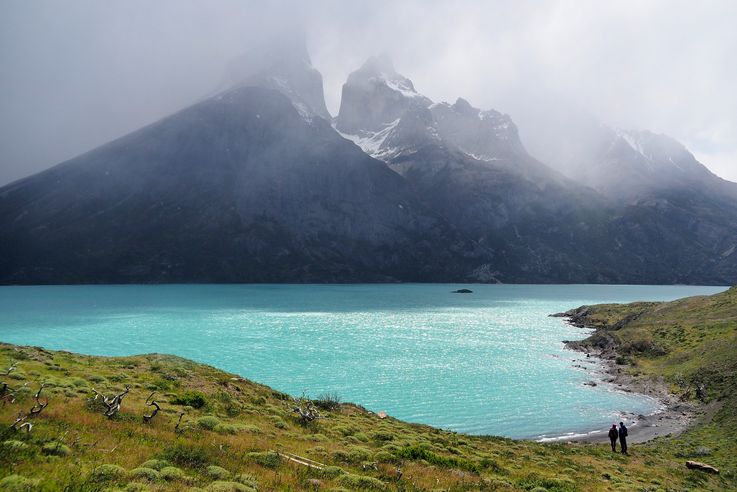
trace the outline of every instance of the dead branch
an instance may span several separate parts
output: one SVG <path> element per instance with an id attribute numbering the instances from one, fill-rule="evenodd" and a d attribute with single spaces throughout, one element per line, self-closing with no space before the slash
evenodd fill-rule
<path id="1" fill-rule="evenodd" d="M 40 401 L 40 397 L 41 393 L 45 386 L 45 383 L 40 385 L 40 388 L 34 396 L 36 402 L 29 412 L 29 417 L 33 417 L 39 414 L 48 406 L 49 402 L 48 398 L 45 398 L 45 401 L 43 403 Z"/>
<path id="2" fill-rule="evenodd" d="M 181 435 L 184 432 L 189 429 L 189 425 L 181 426 L 183 416 L 185 415 L 185 412 L 181 412 L 178 419 L 177 423 L 175 426 L 174 430 L 177 435 Z"/>
<path id="3" fill-rule="evenodd" d="M 160 409 L 159 405 L 156 401 L 152 399 L 155 394 L 153 391 L 146 401 L 146 405 L 154 407 L 150 415 L 143 415 L 143 419 L 144 423 L 148 423 L 156 416 Z"/>
<path id="4" fill-rule="evenodd" d="M 7 376 L 12 372 L 16 370 L 17 362 L 13 362 L 4 373 L 5 374 L 0 374 L 0 376 Z"/>
<path id="5" fill-rule="evenodd" d="M 317 409 L 311 400 L 302 395 L 299 399 L 295 400 L 297 405 L 293 408 L 293 412 L 298 414 L 301 423 L 305 424 L 310 423 L 318 419 L 322 418 Z"/>
<path id="6" fill-rule="evenodd" d="M 14 422 L 9 428 L 10 429 L 14 430 L 18 430 L 20 425 L 25 422 L 25 420 L 29 417 L 21 411 L 21 412 L 18 413 L 18 416 Z"/>
<path id="7" fill-rule="evenodd" d="M 690 469 L 694 469 L 703 471 L 715 474 L 719 474 L 719 470 L 712 466 L 704 463 L 693 461 L 686 461 L 686 467 Z"/>
<path id="8" fill-rule="evenodd" d="M 101 394 L 93 388 L 91 389 L 95 394 L 94 400 L 97 400 L 98 396 L 102 399 L 103 404 L 105 405 L 107 409 L 103 414 L 109 418 L 114 417 L 119 411 L 121 407 L 123 398 L 127 395 L 130 389 L 129 385 L 125 385 L 125 391 L 117 395 L 114 395 L 108 398 Z"/>

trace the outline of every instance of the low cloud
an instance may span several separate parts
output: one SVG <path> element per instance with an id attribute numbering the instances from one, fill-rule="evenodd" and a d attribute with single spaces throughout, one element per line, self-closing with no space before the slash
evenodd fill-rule
<path id="1" fill-rule="evenodd" d="M 117 3 L 90 1 L 10 1 L 4 3 L 0 17 L 0 184 L 31 174 L 139 127 L 221 89 L 227 64 L 266 36 L 302 29 L 306 34 L 314 65 L 323 73 L 328 107 L 335 115 L 344 79 L 369 56 L 385 51 L 393 57 L 398 70 L 413 80 L 417 89 L 435 100 L 453 100 L 461 95 L 477 106 L 508 112 L 518 123 L 524 142 L 540 157 L 547 132 L 567 111 L 589 114 L 613 126 L 648 129 L 678 138 L 717 174 L 737 182 L 737 66 L 732 59 L 737 40 L 737 3 L 652 0 L 612 2 L 548 1 L 474 1 L 446 2 L 420 1 L 360 1 L 268 2 L 223 0 L 208 2 L 192 0 L 129 1 Z"/>

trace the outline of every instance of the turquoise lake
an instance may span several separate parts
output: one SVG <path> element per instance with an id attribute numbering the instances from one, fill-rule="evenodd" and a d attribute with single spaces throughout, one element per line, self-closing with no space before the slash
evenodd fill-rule
<path id="1" fill-rule="evenodd" d="M 492 434 L 520 438 L 540 438 L 599 429 L 624 415 L 657 412 L 658 403 L 647 397 L 622 392 L 601 381 L 593 361 L 564 348 L 562 341 L 584 338 L 590 331 L 565 325 L 564 321 L 547 315 L 591 303 L 668 300 L 723 291 L 727 287 L 568 285 L 470 285 L 427 284 L 361 285 L 180 285 L 0 287 L 0 341 L 99 355 L 125 355 L 158 352 L 174 354 L 210 364 L 294 395 L 336 392 L 341 398 L 402 419 L 474 434 Z M 474 294 L 451 294 L 452 289 L 470 286 Z M 592 380 L 599 382 L 595 388 L 583 384 Z"/>

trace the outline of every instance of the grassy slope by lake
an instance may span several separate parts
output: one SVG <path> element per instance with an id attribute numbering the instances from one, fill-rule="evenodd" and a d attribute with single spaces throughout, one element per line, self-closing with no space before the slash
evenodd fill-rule
<path id="1" fill-rule="evenodd" d="M 286 395 L 219 370 L 176 357 L 155 355 L 115 358 L 95 357 L 0 344 L 0 375 L 15 362 L 16 370 L 0 378 L 16 391 L 16 402 L 0 402 L 0 488 L 37 490 L 180 490 L 197 487 L 209 490 L 308 490 L 312 489 L 385 490 L 723 490 L 737 487 L 737 429 L 735 371 L 737 367 L 737 288 L 726 293 L 665 303 L 597 306 L 577 311 L 577 320 L 600 329 L 585 343 L 603 348 L 637 379 L 662 378 L 674 393 L 703 400 L 701 417 L 695 426 L 680 436 L 664 438 L 633 447 L 631 456 L 612 455 L 607 444 L 543 444 L 499 438 L 467 436 L 380 417 L 348 403 L 322 412 L 324 418 L 310 425 L 300 425 L 292 411 L 295 402 Z M 27 412 L 35 403 L 33 396 L 42 382 L 50 404 L 35 418 L 30 434 L 8 429 L 20 411 Z M 122 391 L 126 384 L 132 386 L 117 417 L 108 420 L 91 400 L 92 387 L 106 394 Z M 719 476 L 685 469 L 686 459 L 698 459 L 723 469 Z M 328 466 L 320 471 L 280 458 L 275 452 L 293 453 Z M 153 390 L 163 410 L 148 424 L 142 423 L 142 415 L 151 411 L 144 402 Z M 174 432 L 180 412 L 184 412 L 181 434 Z"/>

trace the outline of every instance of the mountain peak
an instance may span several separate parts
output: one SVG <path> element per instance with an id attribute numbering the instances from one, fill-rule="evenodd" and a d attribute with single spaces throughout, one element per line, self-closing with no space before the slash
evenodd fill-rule
<path id="1" fill-rule="evenodd" d="M 340 110 L 336 122 L 336 128 L 342 132 L 355 135 L 367 132 L 378 132 L 399 118 L 411 107 L 428 107 L 433 101 L 417 92 L 411 80 L 398 73 L 387 55 L 380 55 L 368 59 L 360 68 L 351 73 L 343 87 Z"/>
<path id="2" fill-rule="evenodd" d="M 452 106 L 452 109 L 457 112 L 463 114 L 471 114 L 471 113 L 475 114 L 479 113 L 479 109 L 473 107 L 466 99 L 459 97 L 456 101 Z"/>
<path id="3" fill-rule="evenodd" d="M 322 75 L 312 65 L 304 35 L 299 33 L 267 39 L 254 47 L 232 62 L 228 68 L 229 86 L 259 86 L 277 90 L 290 98 L 297 109 L 306 117 L 317 115 L 329 121 L 331 117 L 327 110 L 324 97 Z"/>

